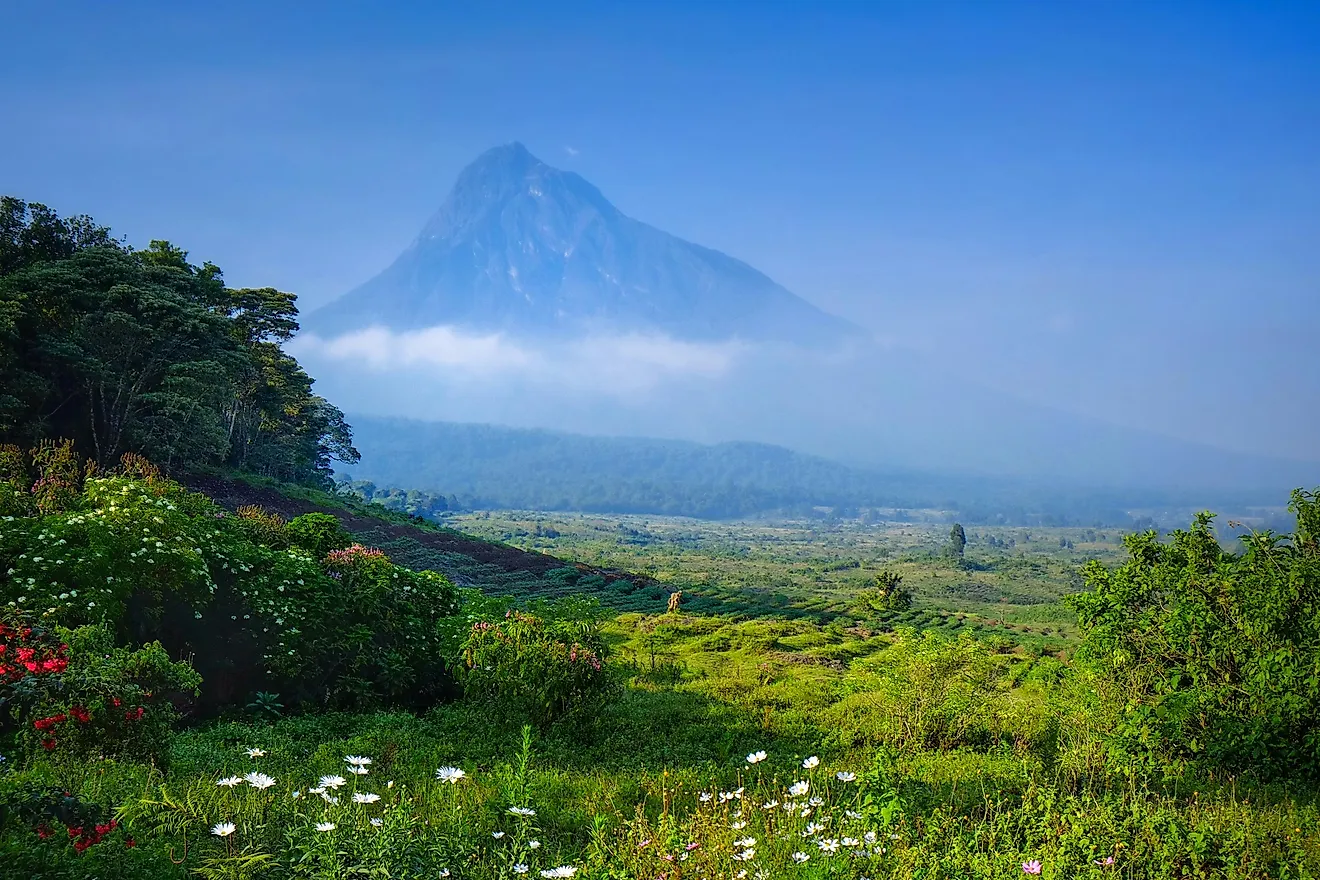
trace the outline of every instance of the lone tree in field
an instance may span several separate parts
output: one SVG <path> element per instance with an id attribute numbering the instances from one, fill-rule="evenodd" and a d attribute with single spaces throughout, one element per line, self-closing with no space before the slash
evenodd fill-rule
<path id="1" fill-rule="evenodd" d="M 965 531 L 961 524 L 955 523 L 952 528 L 950 534 L 950 543 L 948 549 L 948 554 L 956 560 L 961 561 L 964 557 L 965 549 L 967 542 Z"/>

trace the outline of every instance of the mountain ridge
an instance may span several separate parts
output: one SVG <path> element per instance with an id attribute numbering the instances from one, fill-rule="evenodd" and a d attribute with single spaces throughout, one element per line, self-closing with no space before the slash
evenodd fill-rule
<path id="1" fill-rule="evenodd" d="M 716 250 L 688 242 L 624 214 L 583 176 L 549 166 L 533 155 L 518 141 L 488 150 L 463 169 L 443 205 L 404 252 L 378 275 L 306 316 L 304 330 L 325 337 L 376 325 L 401 332 L 446 324 L 478 332 L 502 332 L 517 335 L 579 335 L 622 331 L 660 334 L 686 340 L 740 339 L 818 345 L 865 336 L 861 329 L 808 303 L 748 264 Z"/>

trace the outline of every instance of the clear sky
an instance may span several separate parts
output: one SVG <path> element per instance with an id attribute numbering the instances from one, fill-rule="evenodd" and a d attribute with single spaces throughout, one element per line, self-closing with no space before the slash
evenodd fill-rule
<path id="1" fill-rule="evenodd" d="M 358 284 L 390 262 L 439 205 L 461 167 L 488 146 L 519 139 L 546 162 L 581 172 L 628 214 L 750 262 L 797 293 L 898 343 L 935 354 L 968 377 L 1056 407 L 1235 449 L 1320 460 L 1320 2 L 878 2 L 851 3 L 305 3 L 0 2 L 0 191 L 97 217 L 136 244 L 164 236 L 223 267 L 231 285 L 279 285 L 313 306 Z"/>

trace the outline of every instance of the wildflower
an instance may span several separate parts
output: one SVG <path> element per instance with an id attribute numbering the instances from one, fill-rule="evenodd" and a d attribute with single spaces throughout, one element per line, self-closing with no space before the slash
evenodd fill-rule
<path id="1" fill-rule="evenodd" d="M 747 837 L 733 842 L 733 846 L 736 848 L 743 849 L 750 848 L 756 844 L 756 839 L 751 837 Z"/>
<path id="2" fill-rule="evenodd" d="M 344 785 L 346 780 L 342 776 L 334 775 L 321 776 L 318 782 L 318 787 L 325 789 L 336 789 Z"/>
<path id="3" fill-rule="evenodd" d="M 823 806 L 824 802 L 823 798 L 817 796 L 809 799 L 808 805 L 812 807 L 818 807 Z"/>
<path id="4" fill-rule="evenodd" d="M 539 848 L 541 844 L 539 840 L 532 839 L 528 841 L 528 845 L 530 849 L 535 849 Z"/>
<path id="5" fill-rule="evenodd" d="M 1021 866 L 1024 873 L 1030 875 L 1037 875 L 1041 874 L 1042 868 L 1042 863 L 1038 860 L 1032 860 L 1023 862 Z"/>
<path id="6" fill-rule="evenodd" d="M 792 857 L 795 863 L 802 864 L 809 860 L 810 856 L 803 852 L 799 851 L 793 853 Z"/>
<path id="7" fill-rule="evenodd" d="M 265 750 L 258 748 L 249 748 L 244 751 L 251 758 L 263 757 L 267 754 Z"/>
<path id="8" fill-rule="evenodd" d="M 858 839 L 846 836 L 841 839 L 841 843 L 844 847 L 853 848 L 857 847 L 862 843 Z"/>
<path id="9" fill-rule="evenodd" d="M 381 827 L 383 824 L 383 819 L 376 817 L 372 817 L 370 820 L 370 824 L 374 827 Z"/>
<path id="10" fill-rule="evenodd" d="M 771 810 L 779 806 L 779 802 L 776 800 L 772 800 L 763 804 L 763 809 Z"/>
<path id="11" fill-rule="evenodd" d="M 211 829 L 211 833 L 216 836 L 221 837 L 227 837 L 235 832 L 236 827 L 233 823 L 225 822 L 215 824 Z"/>
<path id="12" fill-rule="evenodd" d="M 695 842 L 691 842 L 685 846 L 685 850 L 689 852 L 699 847 L 699 843 Z"/>
<path id="13" fill-rule="evenodd" d="M 515 815 L 525 817 L 531 817 L 536 815 L 535 810 L 528 808 L 514 806 L 509 808 L 508 812 Z"/>
<path id="14" fill-rule="evenodd" d="M 521 875 L 528 873 L 529 869 L 528 865 L 524 863 L 519 863 L 512 866 L 513 873 Z"/>
<path id="15" fill-rule="evenodd" d="M 380 800 L 380 794 L 357 792 L 353 794 L 352 799 L 354 803 L 363 804 L 371 804 Z"/>
<path id="16" fill-rule="evenodd" d="M 297 799 L 300 797 L 301 793 L 299 790 L 294 790 L 291 795 L 291 799 Z"/>
<path id="17" fill-rule="evenodd" d="M 700 802 L 704 803 L 708 803 L 712 800 L 713 796 L 710 792 L 702 792 L 699 797 Z"/>
<path id="18" fill-rule="evenodd" d="M 540 876 L 549 880 L 567 880 L 576 874 L 577 868 L 570 866 L 562 866 L 541 871 Z"/>
<path id="19" fill-rule="evenodd" d="M 733 854 L 733 859 L 741 861 L 748 861 L 755 857 L 755 849 L 747 849 L 746 850 Z"/>
<path id="20" fill-rule="evenodd" d="M 466 776 L 466 772 L 456 767 L 447 766 L 437 769 L 436 774 L 437 780 L 450 783 L 455 784 Z"/>
<path id="21" fill-rule="evenodd" d="M 450 877 L 450 871 L 446 868 L 447 869 L 441 869 L 436 876 L 442 879 Z"/>
<path id="22" fill-rule="evenodd" d="M 833 853 L 837 851 L 839 847 L 839 841 L 836 839 L 827 839 L 818 841 L 818 846 L 821 851 L 825 853 Z"/>
<path id="23" fill-rule="evenodd" d="M 739 820 L 741 821 L 732 822 L 730 826 L 732 830 L 740 830 L 746 826 L 747 822 Z"/>
<path id="24" fill-rule="evenodd" d="M 492 836 L 496 839 L 500 839 L 505 836 L 505 832 L 501 831 L 495 831 L 497 832 L 492 832 Z"/>
<path id="25" fill-rule="evenodd" d="M 335 823 L 327 822 L 321 822 L 316 824 L 315 829 L 319 832 L 329 832 L 335 830 L 337 826 Z"/>
<path id="26" fill-rule="evenodd" d="M 816 768 L 819 764 L 820 760 L 818 756 L 811 756 L 802 761 L 802 768 L 808 770 Z"/>
<path id="27" fill-rule="evenodd" d="M 372 764 L 372 758 L 350 755 L 344 758 L 345 763 L 351 766 L 366 766 Z"/>
<path id="28" fill-rule="evenodd" d="M 1109 867 L 1113 866 L 1115 861 L 1112 855 L 1102 859 L 1093 860 L 1093 865 L 1104 867 Z"/>
<path id="29" fill-rule="evenodd" d="M 841 771 L 836 774 L 837 779 L 842 782 L 850 782 L 855 781 L 856 777 L 855 773 L 845 771 Z"/>
<path id="30" fill-rule="evenodd" d="M 811 836 L 819 833 L 825 829 L 824 824 L 813 822 L 807 826 L 806 830 L 803 834 L 803 836 Z"/>
<path id="31" fill-rule="evenodd" d="M 244 781 L 243 777 L 237 776 L 228 776 L 217 781 L 217 786 L 232 788 Z"/>
<path id="32" fill-rule="evenodd" d="M 263 790 L 274 785 L 277 780 L 265 774 L 257 772 L 253 772 L 245 775 L 244 779 L 253 787 L 259 790 Z"/>
<path id="33" fill-rule="evenodd" d="M 765 760 L 768 754 L 763 750 L 750 753 L 746 757 L 746 763 L 753 765 L 759 763 Z"/>
<path id="34" fill-rule="evenodd" d="M 799 797 L 805 795 L 809 790 L 809 783 L 806 781 L 796 781 L 789 789 L 789 794 L 794 797 Z"/>
<path id="35" fill-rule="evenodd" d="M 363 766 L 353 765 L 346 768 L 347 772 L 356 775 L 363 776 L 368 774 L 369 770 Z"/>
<path id="36" fill-rule="evenodd" d="M 867 831 L 863 836 L 863 840 L 868 844 L 874 844 L 877 840 L 878 836 L 875 831 Z"/>

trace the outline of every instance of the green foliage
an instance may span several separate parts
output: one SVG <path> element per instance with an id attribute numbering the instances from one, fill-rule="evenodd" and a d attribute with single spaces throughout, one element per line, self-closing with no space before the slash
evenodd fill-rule
<path id="1" fill-rule="evenodd" d="M 964 528 L 961 524 L 955 523 L 950 531 L 949 542 L 947 550 L 948 555 L 956 561 L 961 562 L 964 557 L 967 540 Z"/>
<path id="2" fill-rule="evenodd" d="M 912 608 L 912 593 L 902 586 L 903 577 L 890 570 L 883 570 L 874 577 L 872 590 L 859 593 L 854 606 L 857 611 L 864 615 L 875 613 L 885 614 L 895 612 L 906 612 Z"/>
<path id="3" fill-rule="evenodd" d="M 478 621 L 473 624 L 462 647 L 461 679 L 466 696 L 504 717 L 525 718 L 542 727 L 571 715 L 583 716 L 598 708 L 611 691 L 611 681 L 605 666 L 605 645 L 593 620 L 552 620 L 511 610 L 498 622 Z"/>
<path id="4" fill-rule="evenodd" d="M 168 739 L 172 722 L 178 717 L 177 707 L 187 705 L 198 693 L 200 678 L 188 664 L 173 662 L 157 641 L 135 649 L 115 645 L 108 629 L 90 626 L 53 632 L 23 616 L 10 614 L 0 626 L 0 657 L 8 658 L 0 677 L 0 704 L 8 714 L 0 729 L 12 725 L 32 751 L 43 751 L 63 760 L 78 761 L 103 757 L 129 758 L 163 763 L 168 757 Z"/>
<path id="5" fill-rule="evenodd" d="M 297 516 L 287 524 L 286 531 L 291 543 L 316 557 L 322 557 L 331 551 L 344 549 L 352 543 L 352 537 L 340 523 L 338 518 L 330 514 L 313 512 Z"/>
<path id="6" fill-rule="evenodd" d="M 125 451 L 141 452 L 171 470 L 223 465 L 296 482 L 329 486 L 331 460 L 354 462 L 358 457 L 341 412 L 311 391 L 312 381 L 280 347 L 297 330 L 295 296 L 270 289 L 227 289 L 217 266 L 189 264 L 186 252 L 161 240 L 139 253 L 116 243 L 85 216 L 63 220 L 46 207 L 6 197 L 0 201 L 0 439 L 30 445 L 49 438 L 69 438 L 101 467 L 113 465 Z"/>
<path id="7" fill-rule="evenodd" d="M 0 521 L 0 599 L 13 609 L 32 611 L 45 625 L 103 625 L 113 630 L 122 644 L 140 645 L 159 640 L 172 655 L 191 656 L 204 681 L 201 710 L 207 712 L 246 702 L 255 691 L 279 688 L 294 704 L 368 705 L 433 701 L 446 688 L 446 654 L 452 642 L 444 621 L 457 610 L 457 595 L 448 580 L 434 572 L 414 572 L 392 565 L 382 552 L 355 547 L 317 556 L 289 543 L 290 528 L 262 510 L 231 517 L 206 498 L 163 478 L 112 473 L 87 478 L 64 510 Z M 301 539 L 336 543 L 336 533 L 315 516 L 301 523 Z"/>
<path id="8" fill-rule="evenodd" d="M 1315 494 L 1297 491 L 1291 502 L 1299 523 L 1294 534 L 1253 533 L 1243 538 L 1244 553 L 1226 552 L 1212 532 L 1212 515 L 1200 514 L 1189 530 L 1174 531 L 1164 542 L 1152 531 L 1127 538 L 1129 561 L 1113 572 L 1093 563 L 1084 569 L 1088 591 L 1072 597 L 1084 635 L 1081 653 L 1119 686 L 1123 709 L 1115 740 L 1121 747 L 1115 758 L 1132 766 L 1170 763 L 1276 776 L 1299 775 L 1320 779 L 1320 586 L 1320 552 L 1315 541 L 1319 502 Z"/>

